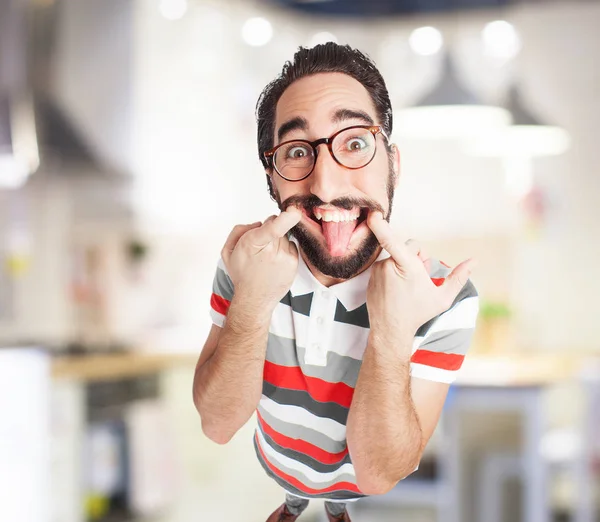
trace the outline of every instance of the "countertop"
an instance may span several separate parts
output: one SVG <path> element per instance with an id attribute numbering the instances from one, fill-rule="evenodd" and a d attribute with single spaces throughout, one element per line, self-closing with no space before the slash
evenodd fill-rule
<path id="1" fill-rule="evenodd" d="M 537 386 L 551 384 L 575 377 L 589 367 L 591 360 L 600 361 L 600 352 L 593 354 L 582 352 L 562 352 L 558 354 L 536 353 L 508 353 L 500 355 L 467 355 L 457 381 L 458 386 Z M 89 381 L 113 380 L 159 372 L 177 365 L 187 365 L 193 368 L 198 358 L 198 354 L 188 353 L 154 353 L 140 352 L 94 355 L 60 356 L 53 358 L 52 373 L 54 379 L 75 379 Z"/>

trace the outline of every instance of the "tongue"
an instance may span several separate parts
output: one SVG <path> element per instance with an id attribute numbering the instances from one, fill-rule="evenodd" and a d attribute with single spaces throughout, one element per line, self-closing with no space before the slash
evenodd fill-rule
<path id="1" fill-rule="evenodd" d="M 345 255 L 353 232 L 357 225 L 357 220 L 351 220 L 353 221 L 341 222 L 328 222 L 322 221 L 322 230 L 328 246 L 329 252 L 332 256 L 337 257 Z"/>

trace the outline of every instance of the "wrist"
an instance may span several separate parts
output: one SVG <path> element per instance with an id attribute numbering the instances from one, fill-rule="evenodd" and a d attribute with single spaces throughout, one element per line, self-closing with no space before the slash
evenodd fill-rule
<path id="1" fill-rule="evenodd" d="M 237 324 L 241 324 L 246 329 L 261 329 L 266 328 L 268 329 L 275 306 L 272 306 L 267 303 L 262 303 L 251 297 L 247 297 L 243 294 L 236 293 L 233 297 L 231 303 L 227 316 L 228 321 L 232 320 Z"/>
<path id="2" fill-rule="evenodd" d="M 372 344 L 377 351 L 390 351 L 409 360 L 412 354 L 412 348 L 416 331 L 411 328 L 405 327 L 400 327 L 396 328 L 375 326 L 370 329 L 369 338 L 369 344 Z"/>

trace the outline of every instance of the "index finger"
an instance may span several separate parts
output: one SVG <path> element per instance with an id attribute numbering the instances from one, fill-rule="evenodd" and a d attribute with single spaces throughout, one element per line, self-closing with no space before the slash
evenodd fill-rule
<path id="1" fill-rule="evenodd" d="M 226 241 L 222 250 L 222 257 L 225 257 L 232 253 L 239 240 L 246 232 L 261 225 L 261 222 L 256 222 L 248 225 L 237 225 L 233 228 L 228 237 Z"/>
<path id="2" fill-rule="evenodd" d="M 379 242 L 382 248 L 386 250 L 397 263 L 403 265 L 411 261 L 409 249 L 396 236 L 389 223 L 385 220 L 380 212 L 370 212 L 367 218 L 367 224 Z"/>
<path id="3" fill-rule="evenodd" d="M 300 211 L 294 208 L 281 212 L 281 214 L 271 221 L 266 222 L 259 228 L 251 232 L 253 242 L 256 246 L 263 247 L 275 240 L 281 238 L 293 227 L 300 221 L 302 214 Z"/>

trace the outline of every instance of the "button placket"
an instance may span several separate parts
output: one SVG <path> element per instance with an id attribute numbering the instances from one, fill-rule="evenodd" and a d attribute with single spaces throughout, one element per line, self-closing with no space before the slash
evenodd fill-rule
<path id="1" fill-rule="evenodd" d="M 335 310 L 335 299 L 331 292 L 327 290 L 316 291 L 313 297 L 309 327 L 308 343 L 305 356 L 305 363 L 318 366 L 325 366 L 327 363 L 327 349 L 330 333 L 330 322 Z"/>

